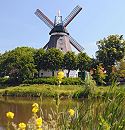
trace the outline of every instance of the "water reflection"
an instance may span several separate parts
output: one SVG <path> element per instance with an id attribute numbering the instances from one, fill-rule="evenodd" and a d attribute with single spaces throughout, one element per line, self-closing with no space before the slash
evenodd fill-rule
<path id="1" fill-rule="evenodd" d="M 0 126 L 0 130 L 6 130 L 5 127 Z"/>
<path id="2" fill-rule="evenodd" d="M 7 124 L 6 113 L 9 111 L 11 111 L 15 113 L 15 116 L 13 121 L 16 123 L 22 122 L 27 123 L 28 119 L 32 116 L 31 108 L 33 103 L 35 102 L 39 104 L 40 104 L 41 107 L 43 111 L 43 113 L 49 112 L 50 110 L 50 108 L 55 109 L 55 103 L 54 99 L 46 98 L 42 100 L 39 98 L 26 98 L 22 97 L 24 98 L 16 97 L 17 98 L 11 97 L 1 97 L 0 100 L 0 130 L 5 130 L 6 122 Z M 68 99 L 64 99 L 66 100 L 61 100 L 60 105 L 60 110 L 68 108 L 72 108 L 75 107 L 78 102 L 79 101 Z"/>

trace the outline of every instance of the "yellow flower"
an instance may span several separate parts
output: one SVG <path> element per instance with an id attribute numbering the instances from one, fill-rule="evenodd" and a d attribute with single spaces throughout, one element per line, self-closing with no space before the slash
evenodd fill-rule
<path id="1" fill-rule="evenodd" d="M 6 115 L 7 118 L 12 119 L 14 118 L 14 113 L 12 112 L 7 112 Z"/>
<path id="2" fill-rule="evenodd" d="M 64 78 L 64 72 L 63 71 L 59 71 L 57 75 L 57 77 L 59 80 L 63 78 Z"/>
<path id="3" fill-rule="evenodd" d="M 32 111 L 33 113 L 37 113 L 39 109 L 38 107 L 33 107 Z"/>
<path id="4" fill-rule="evenodd" d="M 19 127 L 21 130 L 25 130 L 26 126 L 26 124 L 25 123 L 21 123 L 20 122 Z"/>
<path id="5" fill-rule="evenodd" d="M 33 107 L 37 107 L 38 109 L 39 105 L 36 103 L 35 103 L 31 106 Z"/>
<path id="6" fill-rule="evenodd" d="M 42 125 L 42 118 L 41 117 L 37 119 L 36 120 L 36 125 L 37 127 L 41 127 Z"/>
<path id="7" fill-rule="evenodd" d="M 38 128 L 37 130 L 42 130 L 42 128 Z"/>
<path id="8" fill-rule="evenodd" d="M 74 116 L 75 112 L 73 109 L 71 109 L 67 112 L 69 112 L 70 116 Z"/>

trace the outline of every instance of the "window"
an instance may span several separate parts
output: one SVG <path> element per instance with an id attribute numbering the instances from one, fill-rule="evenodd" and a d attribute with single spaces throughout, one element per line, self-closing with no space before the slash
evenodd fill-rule
<path id="1" fill-rule="evenodd" d="M 43 77 L 43 73 L 41 73 L 41 77 Z"/>

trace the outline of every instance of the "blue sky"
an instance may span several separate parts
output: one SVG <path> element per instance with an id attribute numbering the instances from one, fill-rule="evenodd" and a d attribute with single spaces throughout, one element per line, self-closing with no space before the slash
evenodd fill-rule
<path id="1" fill-rule="evenodd" d="M 97 41 L 104 38 L 111 34 L 123 34 L 125 39 L 125 0 L 19 0 L 1 0 L 0 3 L 0 53 L 2 53 L 6 51 L 7 50 L 11 50 L 19 46 L 27 46 L 36 48 L 40 48 L 42 47 L 48 42 L 49 38 L 49 34 L 48 34 L 50 30 L 45 24 L 34 15 L 35 10 L 38 8 L 45 14 L 53 21 L 56 14 L 57 14 L 58 10 L 60 10 L 63 17 L 64 18 L 69 14 L 76 5 L 80 5 L 83 9 L 76 17 L 68 26 L 67 28 L 70 34 L 74 38 L 85 48 L 85 52 L 90 56 L 95 55 L 95 51 L 97 50 L 96 41 Z"/>

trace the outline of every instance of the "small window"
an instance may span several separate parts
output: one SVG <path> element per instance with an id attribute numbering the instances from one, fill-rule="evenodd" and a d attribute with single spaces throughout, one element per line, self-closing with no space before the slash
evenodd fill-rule
<path id="1" fill-rule="evenodd" d="M 41 73 L 41 77 L 43 77 L 43 73 Z"/>

